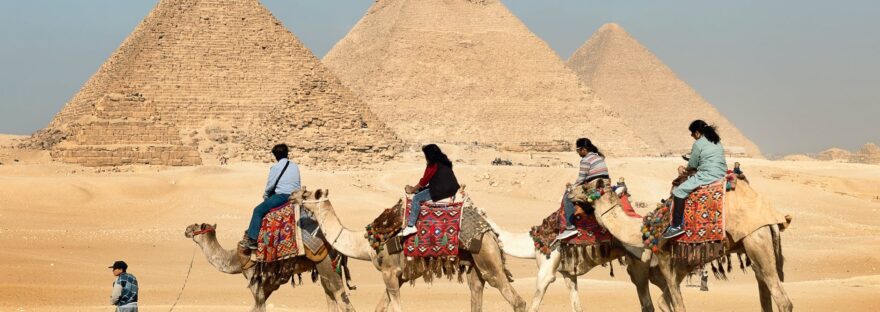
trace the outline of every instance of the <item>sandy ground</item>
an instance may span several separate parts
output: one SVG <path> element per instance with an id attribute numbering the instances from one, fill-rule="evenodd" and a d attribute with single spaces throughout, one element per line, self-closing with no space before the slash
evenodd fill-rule
<path id="1" fill-rule="evenodd" d="M 175 311 L 247 311 L 253 302 L 242 277 L 220 273 L 210 266 L 192 241 L 183 236 L 184 227 L 195 222 L 217 223 L 220 243 L 231 249 L 244 230 L 251 208 L 258 203 L 267 170 L 266 164 L 237 163 L 222 167 L 211 165 L 185 168 L 129 167 L 116 172 L 50 162 L 45 152 L 0 149 L 0 311 L 112 311 L 107 302 L 113 277 L 107 267 L 115 260 L 125 259 L 141 284 L 140 302 L 142 311 L 167 311 L 183 285 L 191 258 L 195 252 L 193 269 Z M 795 216 L 793 226 L 783 234 L 787 281 L 784 286 L 798 311 L 876 311 L 880 305 L 880 237 L 880 166 L 804 161 L 797 162 L 738 159 L 758 190 L 769 197 L 780 212 Z M 566 180 L 573 179 L 577 170 L 564 166 L 578 162 L 575 153 L 515 154 L 455 147 L 443 147 L 456 162 L 458 180 L 467 185 L 472 198 L 507 230 L 525 232 L 553 210 Z M 359 229 L 400 197 L 403 185 L 417 181 L 423 166 L 418 153 L 405 153 L 397 161 L 364 171 L 327 171 L 303 170 L 303 183 L 311 188 L 327 188 L 344 224 Z M 686 303 L 692 311 L 759 311 L 757 288 L 752 271 L 743 273 L 736 268 L 729 281 L 710 280 L 710 292 L 701 292 L 695 287 L 684 287 Z M 615 267 L 617 277 L 610 277 L 607 268 L 599 268 L 580 278 L 580 295 L 587 311 L 638 311 L 636 292 L 621 266 Z M 663 195 L 680 159 L 612 158 L 609 163 L 613 176 L 625 176 L 636 201 L 655 202 Z M 442 280 L 430 285 L 422 283 L 403 289 L 403 308 L 410 311 L 468 311 L 468 286 Z M 307 281 L 303 286 L 282 288 L 270 298 L 270 311 L 326 311 L 320 287 Z M 353 304 L 360 311 L 373 310 L 383 288 L 379 273 L 368 263 L 352 261 L 353 276 L 359 289 L 352 293 Z M 536 271 L 534 260 L 510 259 L 517 291 L 530 303 Z M 568 295 L 561 280 L 551 286 L 542 306 L 545 311 L 568 311 Z M 486 311 L 511 310 L 498 292 L 488 289 L 485 296 Z M 488 164 L 495 157 L 507 158 L 524 165 L 497 168 Z M 16 137 L 0 135 L 0 146 L 7 145 Z"/>

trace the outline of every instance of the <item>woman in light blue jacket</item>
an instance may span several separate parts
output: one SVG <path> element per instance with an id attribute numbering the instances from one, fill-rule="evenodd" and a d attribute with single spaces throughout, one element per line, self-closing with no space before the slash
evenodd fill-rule
<path id="1" fill-rule="evenodd" d="M 691 135 L 695 140 L 688 161 L 688 169 L 697 169 L 697 172 L 673 190 L 673 216 L 671 225 L 664 234 L 665 239 L 676 237 L 684 233 L 682 226 L 684 214 L 684 206 L 685 198 L 694 190 L 701 186 L 708 185 L 721 179 L 726 175 L 727 167 L 724 151 L 715 127 L 701 120 L 694 120 L 689 127 Z"/>

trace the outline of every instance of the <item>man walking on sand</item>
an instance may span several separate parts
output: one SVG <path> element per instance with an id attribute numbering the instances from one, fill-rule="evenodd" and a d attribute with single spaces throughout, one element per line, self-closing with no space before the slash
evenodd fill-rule
<path id="1" fill-rule="evenodd" d="M 112 268 L 113 275 L 117 277 L 113 284 L 113 287 L 110 300 L 111 304 L 117 307 L 116 312 L 138 312 L 138 292 L 139 292 L 137 279 L 131 274 L 127 273 L 127 264 L 123 261 L 115 261 L 112 266 L 107 268 Z"/>

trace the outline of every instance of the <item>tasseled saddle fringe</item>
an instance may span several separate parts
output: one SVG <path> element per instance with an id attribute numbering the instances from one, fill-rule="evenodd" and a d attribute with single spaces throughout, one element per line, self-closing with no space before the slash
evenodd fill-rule
<path id="1" fill-rule="evenodd" d="M 419 258 L 409 258 L 404 261 L 403 278 L 414 285 L 416 280 L 420 277 L 427 283 L 432 283 L 435 278 L 445 277 L 451 281 L 457 274 L 458 278 L 458 282 L 463 283 L 462 271 L 467 271 L 468 267 L 464 266 L 458 257 L 441 257 L 437 258 L 431 257 L 423 257 Z"/>
<path id="2" fill-rule="evenodd" d="M 699 266 L 710 262 L 722 257 L 726 254 L 726 249 L 722 241 L 717 242 L 712 242 L 693 244 L 688 244 L 676 243 L 672 247 L 673 262 L 683 262 L 688 265 Z"/>
<path id="3" fill-rule="evenodd" d="M 603 267 L 608 263 L 601 263 L 603 258 L 604 259 L 611 255 L 612 244 L 602 244 L 587 246 L 562 244 L 558 247 L 561 255 L 561 269 L 576 275 L 583 274 L 589 270 L 587 266 L 591 267 L 600 263 Z M 610 275 L 614 276 L 612 264 Z"/>
<path id="4" fill-rule="evenodd" d="M 296 257 L 270 262 L 263 262 L 257 263 L 254 267 L 254 273 L 250 280 L 251 285 L 259 284 L 265 281 L 269 281 L 273 284 L 283 284 L 292 279 L 293 275 L 300 274 L 306 272 L 312 272 L 313 282 L 316 281 L 314 277 L 317 271 L 314 262 Z M 294 287 L 296 283 L 291 283 Z"/>

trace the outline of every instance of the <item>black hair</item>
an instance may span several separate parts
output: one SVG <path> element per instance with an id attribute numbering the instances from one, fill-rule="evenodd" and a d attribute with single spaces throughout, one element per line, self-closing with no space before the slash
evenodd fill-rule
<path id="1" fill-rule="evenodd" d="M 586 138 L 579 138 L 576 142 L 576 148 L 585 148 L 588 152 L 592 152 L 595 153 L 604 158 L 605 157 L 603 153 L 592 143 L 590 139 Z"/>
<path id="2" fill-rule="evenodd" d="M 427 144 L 422 147 L 422 150 L 425 156 L 428 165 L 435 164 L 442 164 L 450 168 L 454 167 L 452 163 L 446 155 L 441 150 L 436 144 Z"/>
<path id="3" fill-rule="evenodd" d="M 284 158 L 288 158 L 289 150 L 289 149 L 287 145 L 282 143 L 283 144 L 278 144 L 273 147 L 271 153 L 275 156 L 276 160 L 280 160 Z"/>
<path id="4" fill-rule="evenodd" d="M 692 135 L 696 132 L 700 132 L 706 139 L 713 143 L 718 144 L 720 141 L 720 137 L 717 132 L 715 126 L 707 124 L 704 120 L 694 120 L 688 128 Z"/>

